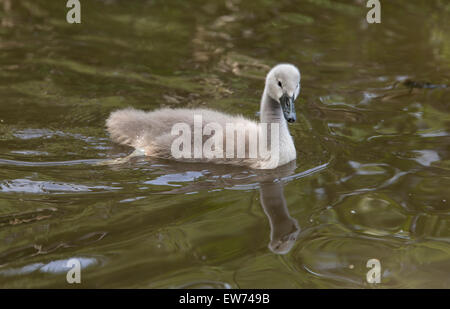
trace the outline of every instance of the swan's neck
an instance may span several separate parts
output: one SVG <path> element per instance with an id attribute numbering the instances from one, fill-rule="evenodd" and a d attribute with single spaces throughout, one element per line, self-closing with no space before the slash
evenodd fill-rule
<path id="1" fill-rule="evenodd" d="M 262 123 L 267 123 L 269 128 L 273 122 L 279 124 L 279 154 L 275 158 L 271 158 L 274 160 L 276 167 L 287 163 L 295 159 L 296 155 L 295 146 L 289 131 L 287 122 L 284 117 L 280 104 L 276 101 L 271 98 L 267 93 L 265 88 L 261 102 L 260 117 Z M 268 141 L 271 145 L 271 134 L 268 132 L 264 132 Z"/>
<path id="2" fill-rule="evenodd" d="M 283 136 L 290 136 L 288 125 L 284 117 L 280 104 L 276 101 L 271 98 L 267 93 L 265 89 L 262 97 L 260 111 L 260 121 L 263 123 L 279 123 L 280 135 Z"/>
<path id="3" fill-rule="evenodd" d="M 261 122 L 266 123 L 280 123 L 286 122 L 283 116 L 282 111 L 280 104 L 271 98 L 267 93 L 266 89 L 265 89 L 262 97 L 260 111 L 260 116 Z"/>

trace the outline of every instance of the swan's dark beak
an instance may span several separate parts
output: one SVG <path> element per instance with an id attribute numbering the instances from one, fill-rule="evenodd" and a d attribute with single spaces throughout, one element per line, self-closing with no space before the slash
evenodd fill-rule
<path id="1" fill-rule="evenodd" d="M 282 94 L 284 95 L 280 98 L 280 103 L 282 108 L 283 114 L 286 120 L 290 123 L 292 123 L 296 121 L 296 115 L 294 101 L 294 97 L 290 97 L 286 94 Z"/>

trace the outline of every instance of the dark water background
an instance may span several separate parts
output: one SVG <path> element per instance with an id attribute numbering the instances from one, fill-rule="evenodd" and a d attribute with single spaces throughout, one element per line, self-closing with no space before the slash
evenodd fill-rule
<path id="1" fill-rule="evenodd" d="M 74 287 L 66 282 L 66 261 L 77 257 L 83 266 L 81 287 L 131 287 L 146 288 L 175 287 L 296 288 L 373 287 L 366 280 L 368 259 L 380 259 L 382 274 L 380 287 L 450 287 L 450 89 L 443 86 L 450 84 L 450 3 L 446 1 L 382 1 L 382 24 L 367 25 L 365 1 L 334 1 L 330 0 L 186 1 L 91 0 L 82 2 L 81 25 L 67 24 L 65 1 L 1 0 L 0 11 L 0 287 Z M 112 145 L 104 129 L 105 120 L 112 110 L 129 106 L 149 110 L 159 107 L 207 107 L 256 118 L 267 70 L 278 62 L 294 62 L 302 71 L 302 94 L 297 106 L 298 121 L 290 127 L 297 149 L 297 163 L 272 172 L 137 159 L 120 166 L 96 165 L 103 159 L 126 156 L 132 150 Z"/>

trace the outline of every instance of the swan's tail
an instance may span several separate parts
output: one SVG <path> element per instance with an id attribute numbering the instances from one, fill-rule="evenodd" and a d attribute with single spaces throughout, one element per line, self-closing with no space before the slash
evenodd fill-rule
<path id="1" fill-rule="evenodd" d="M 131 108 L 126 108 L 128 109 L 124 109 L 112 112 L 106 122 L 107 129 L 110 135 L 112 140 L 117 143 L 131 146 L 137 148 L 138 146 L 138 140 L 149 126 L 148 118 L 145 112 L 136 110 Z"/>

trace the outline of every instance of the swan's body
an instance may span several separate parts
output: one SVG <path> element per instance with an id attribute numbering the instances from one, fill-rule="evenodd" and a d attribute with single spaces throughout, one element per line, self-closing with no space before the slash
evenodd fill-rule
<path id="1" fill-rule="evenodd" d="M 270 133 L 264 133 L 260 124 L 252 120 L 247 119 L 241 116 L 235 116 L 207 109 L 188 109 L 182 108 L 176 109 L 164 108 L 149 112 L 137 110 L 130 108 L 116 111 L 111 114 L 107 121 L 107 128 L 113 141 L 122 144 L 131 146 L 141 151 L 148 156 L 167 159 L 176 159 L 173 154 L 172 145 L 178 135 L 172 135 L 172 129 L 176 123 L 185 123 L 194 133 L 194 116 L 201 116 L 202 131 L 208 123 L 218 123 L 223 129 L 223 144 L 214 144 L 214 149 L 224 155 L 210 158 L 204 156 L 193 158 L 196 156 L 177 160 L 188 161 L 209 162 L 221 164 L 229 164 L 245 166 L 258 169 L 272 169 L 296 159 L 296 152 L 292 137 L 289 132 L 286 118 L 290 122 L 295 121 L 295 112 L 293 104 L 300 90 L 300 73 L 293 65 L 283 64 L 275 67 L 267 74 L 265 90 L 262 97 L 260 113 L 261 123 L 275 124 L 279 125 L 278 147 L 279 151 L 266 155 L 249 156 L 249 147 L 250 139 L 262 135 L 270 137 Z M 245 156 L 239 158 L 235 156 L 231 158 L 226 156 L 226 126 L 232 123 L 237 128 L 245 131 Z M 198 144 L 194 143 L 192 137 L 192 153 L 199 151 Z M 201 146 L 213 135 L 203 135 Z"/>

